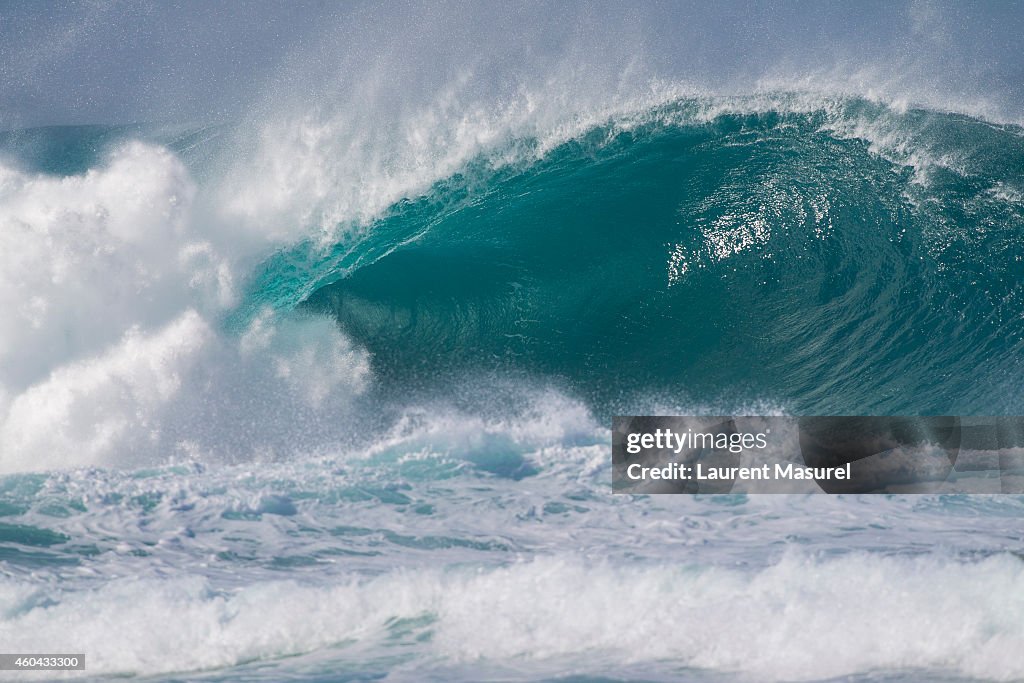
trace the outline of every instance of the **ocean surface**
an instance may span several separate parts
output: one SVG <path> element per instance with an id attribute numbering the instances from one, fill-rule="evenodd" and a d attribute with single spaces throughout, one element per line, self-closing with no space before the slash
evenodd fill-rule
<path id="1" fill-rule="evenodd" d="M 439 105 L 384 130 L 323 111 L 270 123 L 49 127 L 0 134 L 0 651 L 86 653 L 87 670 L 65 676 L 160 681 L 1024 681 L 1024 496 L 635 496 L 611 494 L 611 416 L 627 414 L 1021 414 L 1024 410 L 1024 130 L 1017 125 L 864 97 L 769 89 L 730 97 L 667 92 L 553 120 L 516 107 L 484 116 Z"/>

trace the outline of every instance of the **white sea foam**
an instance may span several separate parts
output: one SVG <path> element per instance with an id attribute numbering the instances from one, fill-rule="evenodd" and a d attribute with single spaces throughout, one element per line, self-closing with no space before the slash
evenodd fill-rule
<path id="1" fill-rule="evenodd" d="M 270 659 L 342 645 L 336 656 L 358 667 L 362 658 L 388 642 L 403 642 L 436 666 L 501 666 L 534 672 L 602 673 L 645 663 L 750 674 L 761 680 L 814 680 L 880 671 L 937 670 L 988 680 L 1017 680 L 1024 674 L 1017 648 L 1024 636 L 1024 564 L 1008 555 L 969 564 L 935 558 L 908 558 L 855 555 L 829 560 L 791 554 L 764 570 L 746 571 L 716 567 L 651 565 L 621 566 L 588 563 L 572 557 L 546 557 L 499 568 L 466 570 L 399 570 L 371 579 L 352 579 L 317 585 L 286 581 L 262 582 L 230 590 L 217 590 L 198 576 L 159 580 L 125 580 L 74 593 L 35 586 L 31 590 L 9 579 L 0 581 L 0 638 L 11 651 L 43 651 L 59 642 L 65 650 L 88 652 L 89 674 L 171 672 L 230 666 L 255 659 Z M 414 620 L 404 636 L 392 632 L 399 620 Z"/>
<path id="2" fill-rule="evenodd" d="M 107 165 L 80 176 L 61 178 L 23 173 L 0 165 L 0 306 L 6 312 L 0 324 L 0 382 L 17 391 L 45 377 L 52 368 L 83 353 L 96 353 L 118 340 L 131 325 L 163 324 L 185 309 L 192 298 L 190 283 L 202 284 L 207 267 L 218 268 L 217 257 L 197 262 L 193 255 L 199 239 L 191 229 L 189 214 L 196 189 L 181 163 L 165 149 L 132 142 L 114 152 Z M 216 297 L 226 293 L 210 292 Z"/>
<path id="3" fill-rule="evenodd" d="M 137 452 L 144 449 L 145 442 L 159 441 L 161 425 L 158 419 L 160 409 L 175 398 L 182 389 L 183 374 L 211 335 L 209 327 L 194 311 L 189 311 L 169 326 L 150 336 L 144 336 L 135 328 L 131 329 L 120 343 L 99 357 L 72 363 L 56 368 L 46 380 L 32 386 L 13 400 L 0 427 L 0 450 L 5 456 L 2 466 L 8 471 L 29 468 L 47 469 L 103 462 L 104 456 L 114 452 Z"/>
<path id="4" fill-rule="evenodd" d="M 0 471 L 140 463 L 175 456 L 252 447 L 255 435 L 281 429 L 281 439 L 291 438 L 280 420 L 266 420 L 267 415 L 291 413 L 295 404 L 308 406 L 307 422 L 343 404 L 367 385 L 367 355 L 353 347 L 330 321 L 263 314 L 240 339 L 222 332 L 220 318 L 238 301 L 237 288 L 251 265 L 251 255 L 274 244 L 272 234 L 236 246 L 231 227 L 213 222 L 196 205 L 197 187 L 180 161 L 164 148 L 131 141 L 114 150 L 105 164 L 79 176 L 51 177 L 0 166 L 0 305 L 7 313 L 0 321 Z M 208 423 L 216 408 L 226 419 L 221 423 Z M 259 409 L 247 415 L 242 402 Z M 249 426 L 259 416 L 263 430 Z"/>

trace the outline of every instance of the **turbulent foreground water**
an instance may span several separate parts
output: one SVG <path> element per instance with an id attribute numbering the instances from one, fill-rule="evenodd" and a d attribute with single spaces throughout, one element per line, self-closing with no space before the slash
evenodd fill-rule
<path id="1" fill-rule="evenodd" d="M 46 128 L 0 134 L 0 564 L 0 651 L 86 653 L 86 677 L 133 676 L 144 680 L 475 681 L 694 680 L 1007 681 L 1024 679 L 1024 499 L 1019 496 L 632 496 L 611 494 L 611 414 L 1019 414 L 1024 325 L 1024 137 L 1019 127 L 848 97 L 772 91 L 743 97 L 662 97 L 542 128 L 507 112 L 507 125 L 415 118 L 390 153 L 341 122 L 301 120 L 252 132 L 240 126 Z"/>

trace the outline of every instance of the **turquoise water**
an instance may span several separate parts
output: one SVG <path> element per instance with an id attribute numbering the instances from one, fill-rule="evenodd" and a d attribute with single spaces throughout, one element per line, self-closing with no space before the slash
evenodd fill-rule
<path id="1" fill-rule="evenodd" d="M 609 420 L 612 414 L 1019 414 L 1024 208 L 1024 138 L 1019 127 L 939 111 L 902 108 L 863 99 L 782 92 L 734 98 L 676 97 L 551 130 L 513 126 L 483 143 L 404 155 L 400 146 L 352 163 L 357 141 L 347 127 L 268 128 L 258 137 L 245 125 L 46 128 L 0 134 L 0 300 L 8 313 L 0 328 L 0 638 L 4 650 L 85 652 L 88 678 L 133 677 L 143 680 L 472 681 L 1020 680 L 1024 623 L 1020 496 L 613 496 Z"/>
<path id="2" fill-rule="evenodd" d="M 470 369 L 512 369 L 565 378 L 573 389 L 604 403 L 624 394 L 686 391 L 693 397 L 763 396 L 799 413 L 997 413 L 1018 411 L 1016 368 L 1021 347 L 1022 208 L 1015 188 L 1024 187 L 1024 142 L 1020 129 L 922 110 L 898 114 L 856 98 L 810 112 L 760 111 L 706 116 L 699 101 L 678 101 L 644 113 L 627 127 L 614 123 L 597 127 L 528 161 L 493 171 L 484 158 L 388 211 L 363 238 L 329 248 L 304 244 L 270 259 L 254 284 L 250 301 L 332 315 L 352 337 L 372 350 L 383 373 L 401 383 Z M 907 140 L 896 149 L 881 152 L 846 129 L 858 125 L 891 129 Z"/>

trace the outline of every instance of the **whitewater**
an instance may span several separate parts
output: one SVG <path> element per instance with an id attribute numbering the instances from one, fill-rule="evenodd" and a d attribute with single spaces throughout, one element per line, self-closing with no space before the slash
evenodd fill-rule
<path id="1" fill-rule="evenodd" d="M 975 108 L 895 85 L 779 78 L 729 92 L 641 74 L 630 61 L 606 87 L 581 87 L 571 69 L 492 93 L 465 74 L 408 99 L 364 83 L 342 99 L 265 104 L 227 122 L 7 127 L 0 142 L 0 651 L 86 653 L 85 672 L 4 675 L 23 680 L 135 678 L 150 681 L 1012 681 L 1024 679 L 1024 498 L 1018 495 L 955 496 L 621 495 L 611 491 L 611 415 L 1020 414 L 1024 328 L 1024 128 L 979 100 Z"/>

